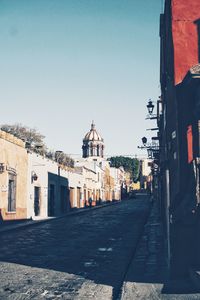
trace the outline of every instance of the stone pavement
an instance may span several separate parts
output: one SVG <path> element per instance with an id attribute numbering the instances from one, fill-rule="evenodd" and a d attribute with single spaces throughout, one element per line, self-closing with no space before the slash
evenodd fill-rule
<path id="1" fill-rule="evenodd" d="M 13 231 L 13 230 L 22 228 L 34 225 L 37 225 L 46 222 L 52 221 L 60 218 L 64 218 L 75 215 L 80 214 L 91 211 L 96 209 L 103 208 L 106 206 L 119 204 L 121 202 L 119 201 L 114 201 L 116 202 L 111 202 L 103 203 L 100 205 L 95 206 L 91 207 L 92 208 L 86 207 L 82 208 L 73 210 L 68 212 L 63 215 L 54 217 L 49 217 L 45 218 L 37 217 L 33 220 L 32 219 L 22 220 L 18 220 L 6 221 L 0 222 L 0 233 L 8 231 Z"/>
<path id="2" fill-rule="evenodd" d="M 172 283 L 168 280 L 168 275 L 166 257 L 166 252 L 164 242 L 163 232 L 158 206 L 156 202 L 154 202 L 148 221 L 146 225 L 141 239 L 131 263 L 130 264 L 125 277 L 121 292 L 121 294 L 117 299 L 124 300 L 159 300 L 157 299 L 166 300 L 191 300 L 196 299 L 200 300 L 200 294 L 196 293 L 194 286 L 193 289 L 194 293 L 179 294 L 178 290 L 179 288 L 178 284 L 182 284 L 188 285 L 188 282 L 184 283 L 183 282 L 179 283 L 178 282 Z"/>
<path id="3" fill-rule="evenodd" d="M 60 218 L 53 221 L 41 223 L 36 226 L 30 226 L 15 230 L 0 233 L 1 242 L 0 247 L 0 299 L 4 300 L 27 300 L 32 299 L 37 300 L 52 299 L 84 299 L 82 300 L 95 299 L 103 300 L 112 299 L 117 299 L 126 272 L 129 264 L 137 245 L 143 231 L 143 227 L 146 222 L 150 206 L 149 199 L 145 196 L 140 196 L 136 199 L 124 201 L 116 205 L 107 206 L 101 209 L 92 210 L 87 213 L 75 215 L 69 218 Z"/>

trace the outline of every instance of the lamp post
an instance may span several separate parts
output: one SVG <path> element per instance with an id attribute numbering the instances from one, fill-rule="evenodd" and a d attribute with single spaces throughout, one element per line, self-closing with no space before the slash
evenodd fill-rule
<path id="1" fill-rule="evenodd" d="M 58 171 L 57 184 L 56 182 L 57 188 L 57 194 L 58 200 L 61 204 L 61 208 L 62 206 L 61 191 L 61 182 L 60 171 L 62 159 L 61 160 L 63 152 L 64 151 L 58 150 L 55 153 L 55 159 L 58 165 Z M 62 209 L 61 211 L 60 209 L 61 213 L 63 213 Z"/>
<path id="2" fill-rule="evenodd" d="M 148 113 L 146 119 L 151 120 L 155 120 L 157 127 L 148 129 L 146 130 L 151 131 L 159 131 L 152 139 L 152 143 L 148 143 L 143 137 L 142 140 L 143 146 L 139 147 L 138 148 L 147 150 L 148 156 L 152 160 L 151 165 L 151 181 L 152 192 L 154 196 L 158 201 L 156 201 L 159 206 L 159 210 L 162 216 L 166 221 L 166 229 L 168 244 L 167 243 L 168 258 L 168 262 L 170 262 L 171 253 L 170 252 L 170 216 L 169 212 L 170 200 L 170 181 L 168 161 L 168 150 L 166 146 L 166 140 L 165 131 L 163 128 L 164 125 L 163 102 L 161 95 L 156 102 L 149 99 L 147 105 L 146 105 Z M 157 108 L 156 112 L 153 111 Z M 162 131 L 162 135 L 160 134 Z"/>
<path id="3" fill-rule="evenodd" d="M 158 193 L 159 187 L 158 189 L 159 175 L 159 164 L 160 148 L 159 139 L 160 141 L 159 135 L 159 131 L 157 135 L 158 136 L 153 137 L 151 142 L 150 143 L 148 142 L 146 137 L 142 137 L 142 146 L 138 146 L 138 148 L 147 150 L 148 158 L 152 160 L 152 169 L 151 167 L 152 173 L 152 182 L 153 192 L 155 197 L 158 198 Z M 157 121 L 157 125 L 158 127 L 147 129 L 147 130 L 151 131 L 155 131 L 159 130 L 159 124 L 158 126 L 159 120 L 160 108 L 161 98 L 159 98 L 159 100 L 155 102 L 150 99 L 148 101 L 147 105 L 146 105 L 148 113 L 146 119 L 155 120 Z M 154 113 L 155 106 L 157 109 L 156 113 Z"/>
<path id="4" fill-rule="evenodd" d="M 61 157 L 63 153 L 63 151 L 59 150 L 58 149 L 55 153 L 55 159 L 58 164 L 58 174 L 60 177 L 60 169 Z"/>

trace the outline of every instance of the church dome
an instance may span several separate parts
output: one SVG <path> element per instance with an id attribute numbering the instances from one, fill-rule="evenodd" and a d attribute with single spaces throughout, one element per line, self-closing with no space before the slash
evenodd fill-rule
<path id="1" fill-rule="evenodd" d="M 103 158 L 104 154 L 104 141 L 100 134 L 99 134 L 95 128 L 95 125 L 93 121 L 92 122 L 90 131 L 86 134 L 83 140 L 82 151 L 83 149 L 83 158 L 92 157 L 99 157 Z"/>
<path id="2" fill-rule="evenodd" d="M 84 141 L 99 141 L 103 142 L 103 138 L 101 136 L 97 131 L 95 128 L 95 126 L 94 122 L 92 122 L 90 131 L 86 134 L 83 140 Z"/>

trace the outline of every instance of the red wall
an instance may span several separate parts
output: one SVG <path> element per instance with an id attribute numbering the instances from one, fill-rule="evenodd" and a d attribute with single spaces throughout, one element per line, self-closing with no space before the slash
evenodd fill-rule
<path id="1" fill-rule="evenodd" d="M 191 67 L 198 63 L 198 40 L 197 25 L 193 23 L 200 18 L 200 0 L 172 0 L 172 32 L 174 51 L 174 71 L 175 85 L 181 82 L 190 68 Z"/>

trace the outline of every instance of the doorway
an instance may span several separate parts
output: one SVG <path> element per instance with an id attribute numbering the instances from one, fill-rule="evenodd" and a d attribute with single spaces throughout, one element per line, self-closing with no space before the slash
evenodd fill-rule
<path id="1" fill-rule="evenodd" d="M 77 187 L 77 208 L 80 208 L 81 206 L 81 188 Z"/>
<path id="2" fill-rule="evenodd" d="M 54 184 L 50 184 L 49 193 L 49 199 L 48 212 L 48 216 L 54 216 L 55 214 L 55 186 Z"/>
<path id="3" fill-rule="evenodd" d="M 71 188 L 70 186 L 70 205 L 72 209 L 74 206 L 74 188 Z"/>
<path id="4" fill-rule="evenodd" d="M 39 216 L 40 214 L 40 187 L 34 187 L 34 212 L 35 216 Z"/>

